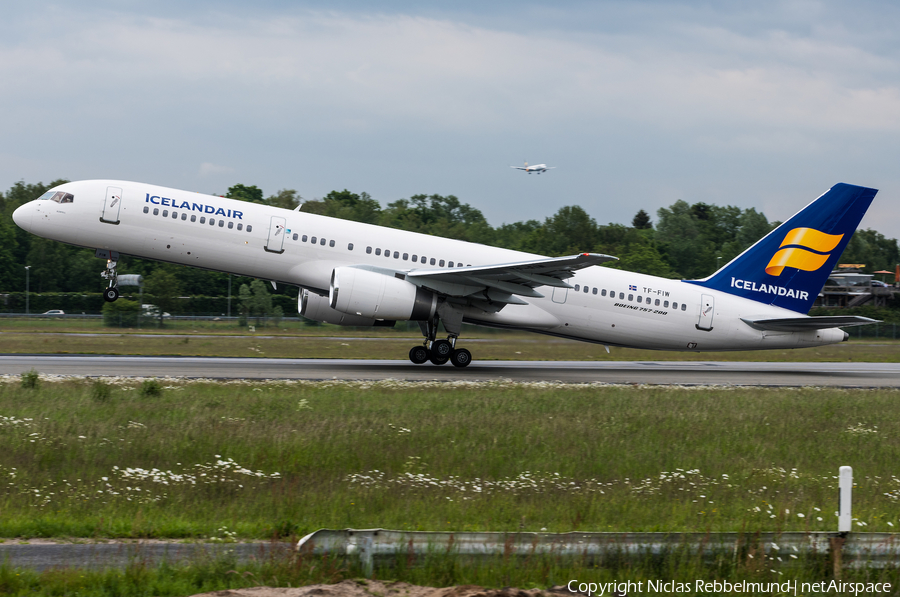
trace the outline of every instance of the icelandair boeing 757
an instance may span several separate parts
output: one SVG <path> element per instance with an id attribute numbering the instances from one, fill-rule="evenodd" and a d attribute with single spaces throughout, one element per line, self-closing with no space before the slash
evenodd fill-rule
<path id="1" fill-rule="evenodd" d="M 411 362 L 468 366 L 471 352 L 456 345 L 463 323 L 531 331 L 610 346 L 689 351 L 713 351 L 807 347 L 842 342 L 849 336 L 837 327 L 873 323 L 872 319 L 848 316 L 810 317 L 806 315 L 877 191 L 839 183 L 712 275 L 702 280 L 673 280 L 597 266 L 616 257 L 590 253 L 553 258 L 140 183 L 104 180 L 65 183 L 17 209 L 12 217 L 20 227 L 42 237 L 96 250 L 97 257 L 107 258 L 105 300 L 117 300 L 117 259 L 123 254 L 248 276 L 300 287 L 299 312 L 306 318 L 340 325 L 361 326 L 393 325 L 394 321 L 418 321 L 426 340 L 409 351 Z M 448 338 L 438 338 L 439 323 L 443 324 Z"/>

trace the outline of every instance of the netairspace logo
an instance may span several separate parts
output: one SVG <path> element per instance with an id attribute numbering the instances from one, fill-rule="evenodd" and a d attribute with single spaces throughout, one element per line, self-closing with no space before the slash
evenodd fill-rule
<path id="1" fill-rule="evenodd" d="M 891 593 L 892 583 L 841 582 L 837 580 L 814 582 L 801 582 L 790 580 L 784 582 L 716 581 L 696 580 L 692 583 L 688 582 L 658 580 L 636 581 L 615 581 L 604 583 L 590 583 L 573 580 L 566 585 L 569 591 L 597 597 L 620 595 L 653 593 L 658 594 L 681 593 L 710 594 L 738 593 L 803 595 L 813 593 L 828 593 L 857 595 Z"/>

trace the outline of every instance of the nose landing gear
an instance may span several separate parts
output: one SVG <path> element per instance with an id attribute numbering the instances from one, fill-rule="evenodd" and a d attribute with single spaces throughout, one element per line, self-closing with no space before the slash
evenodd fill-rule
<path id="1" fill-rule="evenodd" d="M 117 273 L 117 255 L 115 258 L 111 257 L 107 259 L 106 271 L 101 272 L 101 277 L 108 280 L 108 286 L 103 295 L 106 302 L 114 302 L 119 296 Z"/>

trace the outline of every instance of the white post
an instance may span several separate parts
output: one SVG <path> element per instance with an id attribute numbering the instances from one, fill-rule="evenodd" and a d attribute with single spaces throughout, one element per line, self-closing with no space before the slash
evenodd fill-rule
<path id="1" fill-rule="evenodd" d="M 842 533 L 851 531 L 852 527 L 852 467 L 848 466 L 841 466 L 839 474 L 839 512 L 838 531 Z"/>

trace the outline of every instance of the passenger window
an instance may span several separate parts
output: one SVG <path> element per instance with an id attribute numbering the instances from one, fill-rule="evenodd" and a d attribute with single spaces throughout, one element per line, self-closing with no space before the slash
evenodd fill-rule
<path id="1" fill-rule="evenodd" d="M 654 306 L 659 306 L 660 304 L 660 300 L 658 299 L 656 299 L 654 304 L 656 305 Z"/>
<path id="2" fill-rule="evenodd" d="M 577 283 L 574 287 L 574 291 L 577 292 L 580 290 L 580 285 L 578 284 Z"/>
<path id="3" fill-rule="evenodd" d="M 678 306 L 678 304 L 677 302 L 673 302 L 672 304 L 672 308 L 677 310 Z"/>
<path id="4" fill-rule="evenodd" d="M 606 289 L 602 289 L 601 292 L 601 296 L 605 297 L 607 295 L 607 291 Z"/>
<path id="5" fill-rule="evenodd" d="M 366 253 L 369 254 L 373 253 L 372 252 L 372 247 L 370 246 L 369 245 L 366 249 Z"/>
<path id="6" fill-rule="evenodd" d="M 335 247 L 335 242 L 336 241 L 333 240 L 329 241 L 329 247 Z"/>
<path id="7" fill-rule="evenodd" d="M 387 249 L 383 251 L 386 258 L 390 258 L 391 254 L 391 250 Z"/>
<path id="8" fill-rule="evenodd" d="M 248 233 L 252 231 L 252 225 L 248 224 L 246 228 L 246 230 Z"/>
<path id="9" fill-rule="evenodd" d="M 623 294 L 625 293 L 621 292 L 619 294 L 619 299 L 622 300 L 623 300 L 625 295 Z"/>
<path id="10" fill-rule="evenodd" d="M 203 217 L 200 217 L 199 223 L 204 224 L 206 223 L 206 219 L 204 215 Z"/>
<path id="11" fill-rule="evenodd" d="M 669 301 L 664 301 L 663 307 L 664 306 L 666 308 L 670 307 L 669 306 Z"/>
<path id="12" fill-rule="evenodd" d="M 326 242 L 326 239 L 322 238 L 321 237 L 319 245 L 324 246 L 325 246 Z"/>
<path id="13" fill-rule="evenodd" d="M 298 233 L 294 233 L 292 237 L 293 240 L 296 241 L 298 240 L 299 236 L 299 234 Z"/>
<path id="14" fill-rule="evenodd" d="M 418 256 L 415 254 L 412 255 L 412 260 L 414 263 L 418 261 Z"/>
<path id="15" fill-rule="evenodd" d="M 634 298 L 632 294 L 629 294 L 628 297 L 628 301 L 633 301 L 633 297 Z"/>
<path id="16" fill-rule="evenodd" d="M 164 217 L 168 217 L 168 210 L 163 210 L 162 215 Z"/>
<path id="17" fill-rule="evenodd" d="M 348 250 L 352 251 L 354 247 L 353 243 L 348 243 Z"/>
<path id="18" fill-rule="evenodd" d="M 583 290 L 584 293 L 588 293 L 589 289 L 589 287 L 585 286 Z M 596 290 L 594 292 L 596 295 Z"/>
<path id="19" fill-rule="evenodd" d="M 242 223 L 238 223 L 237 225 L 237 229 L 238 231 L 242 230 L 243 226 Z"/>
<path id="20" fill-rule="evenodd" d="M 182 213 L 181 216 L 181 220 L 183 221 L 187 219 L 187 213 Z"/>
<path id="21" fill-rule="evenodd" d="M 376 256 L 380 256 L 381 254 L 381 250 L 380 248 L 376 248 L 375 250 L 375 254 Z"/>
<path id="22" fill-rule="evenodd" d="M 317 240 L 317 237 L 313 236 L 310 241 L 312 244 L 316 244 Z"/>
<path id="23" fill-rule="evenodd" d="M 196 222 L 197 217 L 195 216 L 197 215 L 192 214 L 190 220 L 192 222 Z"/>
<path id="24" fill-rule="evenodd" d="M 439 262 L 439 267 L 444 267 L 445 263 L 445 262 L 442 258 Z"/>
<path id="25" fill-rule="evenodd" d="M 153 210 L 153 214 L 154 216 L 159 215 L 159 210 L 158 208 L 154 208 Z"/>
<path id="26" fill-rule="evenodd" d="M 409 254 L 407 253 L 403 253 L 402 258 L 404 261 L 408 260 Z"/>
<path id="27" fill-rule="evenodd" d="M 454 263 L 453 261 L 449 261 L 448 266 L 448 267 L 452 268 L 454 267 Z"/>
<path id="28" fill-rule="evenodd" d="M 309 239 L 308 235 L 304 235 L 306 234 L 302 235 L 301 240 L 303 242 L 307 242 Z"/>
<path id="29" fill-rule="evenodd" d="M 637 302 L 640 303 L 642 302 L 642 298 L 639 294 L 637 297 Z M 629 299 L 630 301 L 630 298 Z"/>
<path id="30" fill-rule="evenodd" d="M 224 227 L 225 222 L 223 221 L 225 220 L 219 220 L 218 225 L 220 227 Z"/>
<path id="31" fill-rule="evenodd" d="M 145 214 L 149 213 L 149 208 L 148 206 L 144 206 L 143 211 Z"/>
<path id="32" fill-rule="evenodd" d="M 595 295 L 599 294 L 598 293 L 598 289 L 597 288 L 593 288 L 592 290 L 592 294 Z"/>
<path id="33" fill-rule="evenodd" d="M 215 221 L 214 218 L 210 218 L 209 223 L 211 226 L 215 225 Z"/>
<path id="34" fill-rule="evenodd" d="M 233 221 L 229 221 L 228 224 L 228 229 L 233 229 L 234 225 L 234 223 Z"/>
<path id="35" fill-rule="evenodd" d="M 432 266 L 436 264 L 436 260 L 435 258 L 431 258 L 430 261 L 430 265 L 432 265 Z"/>
<path id="36" fill-rule="evenodd" d="M 686 304 L 682 303 L 681 306 L 681 310 L 684 311 L 686 310 Z"/>
<path id="37" fill-rule="evenodd" d="M 172 217 L 173 219 L 177 219 L 178 216 L 176 212 L 173 211 L 172 213 Z"/>
<path id="38" fill-rule="evenodd" d="M 397 259 L 401 256 L 400 255 L 398 251 L 394 251 L 393 257 L 395 258 L 393 259 Z"/>

